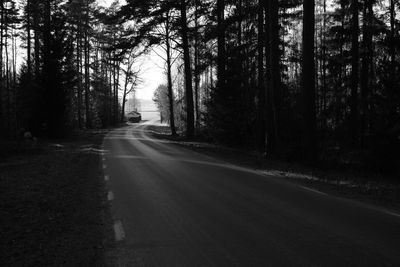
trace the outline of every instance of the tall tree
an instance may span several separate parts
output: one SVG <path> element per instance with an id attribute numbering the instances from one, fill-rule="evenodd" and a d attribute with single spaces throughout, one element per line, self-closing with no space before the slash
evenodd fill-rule
<path id="1" fill-rule="evenodd" d="M 264 34 L 264 21 L 265 23 L 264 13 L 265 7 L 264 9 L 265 0 L 258 0 L 258 14 L 257 19 L 258 41 L 257 45 L 258 51 L 258 60 L 257 58 L 258 64 L 258 94 L 257 99 L 258 105 L 257 109 L 258 117 L 258 128 L 259 126 L 258 135 L 257 146 L 261 151 L 265 151 L 265 142 L 266 138 L 265 133 L 265 122 L 266 118 L 265 107 L 265 103 L 266 91 L 264 77 L 265 74 L 264 69 L 264 47 L 265 47 L 264 43 L 265 39 Z"/>
<path id="2" fill-rule="evenodd" d="M 165 31 L 165 36 L 166 52 L 166 56 L 167 78 L 168 93 L 169 113 L 169 117 L 171 133 L 172 135 L 176 135 L 175 119 L 174 104 L 174 95 L 173 91 L 172 74 L 172 69 L 171 50 L 171 46 L 170 21 L 170 10 L 166 10 Z"/>
<path id="3" fill-rule="evenodd" d="M 26 23 L 27 41 L 26 39 L 27 45 L 27 68 L 29 79 L 31 75 L 32 66 L 31 59 L 31 8 L 31 0 L 27 0 L 26 5 Z"/>
<path id="4" fill-rule="evenodd" d="M 390 74 L 391 86 L 393 87 L 395 86 L 396 74 L 396 67 L 395 63 L 396 59 L 396 48 L 395 33 L 396 35 L 395 28 L 395 20 L 396 16 L 395 9 L 395 0 L 390 0 L 390 5 L 389 9 L 390 17 L 390 42 L 389 46 L 390 54 L 390 65 L 391 63 Z"/>
<path id="5" fill-rule="evenodd" d="M 359 5 L 358 0 L 351 0 L 351 11 L 352 15 L 351 22 L 351 32 L 352 36 L 351 47 L 351 99 L 350 103 L 351 115 L 351 131 L 352 141 L 353 145 L 357 145 L 359 136 L 359 101 L 358 97 L 359 75 Z"/>
<path id="6" fill-rule="evenodd" d="M 368 115 L 369 111 L 368 106 L 368 96 L 370 92 L 370 89 L 372 77 L 371 67 L 372 63 L 372 27 L 374 14 L 373 13 L 373 0 L 365 0 L 363 7 L 363 24 L 362 29 L 363 33 L 362 46 L 361 76 L 360 86 L 361 98 L 361 136 L 361 144 L 364 145 L 364 138 L 366 134 L 368 127 Z"/>
<path id="7" fill-rule="evenodd" d="M 280 52 L 279 45 L 280 41 L 279 34 L 279 9 L 278 0 L 268 1 L 267 9 L 268 15 L 268 20 L 269 46 L 268 44 L 269 50 L 269 68 L 268 103 L 270 106 L 270 112 L 268 126 L 268 132 L 267 148 L 268 146 L 267 156 L 277 153 L 280 142 L 280 110 L 279 112 L 281 101 L 281 84 L 280 61 Z"/>
<path id="8" fill-rule="evenodd" d="M 188 30 L 187 13 L 186 15 L 187 9 L 186 0 L 180 0 L 180 21 L 182 44 L 184 60 L 185 84 L 186 111 L 186 136 L 189 140 L 194 137 L 194 107 L 193 98 L 192 79 L 192 75 L 190 55 L 188 36 Z"/>
<path id="9" fill-rule="evenodd" d="M 302 49 L 303 53 L 302 62 L 302 78 L 303 106 L 304 127 L 303 136 L 304 144 L 303 151 L 304 155 L 310 160 L 314 160 L 316 157 L 316 144 L 317 140 L 316 129 L 315 94 L 315 73 L 314 52 L 315 18 L 315 0 L 304 0 L 303 7 L 303 30 Z"/>
<path id="10" fill-rule="evenodd" d="M 221 90 L 227 90 L 223 87 L 225 87 L 226 78 L 225 76 L 226 66 L 226 62 L 225 39 L 225 1 L 223 0 L 217 0 L 217 39 L 218 51 L 217 74 L 218 78 L 217 76 L 219 87 L 223 89 Z"/>

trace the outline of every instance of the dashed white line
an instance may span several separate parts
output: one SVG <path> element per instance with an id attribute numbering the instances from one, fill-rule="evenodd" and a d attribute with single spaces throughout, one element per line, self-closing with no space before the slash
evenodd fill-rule
<path id="1" fill-rule="evenodd" d="M 309 191 L 323 195 L 327 195 L 327 194 L 322 192 L 308 187 L 302 186 L 300 186 L 301 188 Z"/>
<path id="2" fill-rule="evenodd" d="M 125 234 L 122 224 L 122 222 L 118 220 L 114 222 L 114 226 L 115 240 L 117 241 L 121 241 L 125 239 Z"/>
<path id="3" fill-rule="evenodd" d="M 103 169 L 106 169 L 107 167 L 106 163 L 105 165 L 104 163 L 102 166 Z"/>
<path id="4" fill-rule="evenodd" d="M 108 200 L 111 201 L 114 199 L 114 195 L 112 191 L 109 191 L 107 197 Z"/>
<path id="5" fill-rule="evenodd" d="M 104 179 L 106 182 L 110 180 L 110 176 L 109 175 L 105 175 L 104 178 Z"/>

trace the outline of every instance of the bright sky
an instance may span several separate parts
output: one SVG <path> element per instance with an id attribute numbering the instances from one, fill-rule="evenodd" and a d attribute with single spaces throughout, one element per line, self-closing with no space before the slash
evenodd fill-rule
<path id="1" fill-rule="evenodd" d="M 165 78 L 163 66 L 163 60 L 153 52 L 152 52 L 147 55 L 142 56 L 138 61 L 136 65 L 141 68 L 141 73 L 140 77 L 143 82 L 136 90 L 136 97 L 139 99 L 152 100 L 155 89 L 161 84 L 165 82 Z M 96 0 L 99 4 L 106 7 L 110 5 L 115 0 Z M 124 0 L 120 0 L 121 4 Z"/>
<path id="2" fill-rule="evenodd" d="M 143 56 L 138 64 L 140 65 L 141 73 L 140 77 L 144 82 L 137 88 L 136 93 L 137 98 L 141 99 L 145 99 L 152 100 L 153 96 L 155 90 L 160 84 L 165 83 L 165 77 L 163 66 L 163 60 L 152 51 L 150 54 Z"/>

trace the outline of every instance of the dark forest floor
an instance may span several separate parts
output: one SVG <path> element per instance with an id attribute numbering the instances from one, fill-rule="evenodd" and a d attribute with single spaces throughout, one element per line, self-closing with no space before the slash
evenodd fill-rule
<path id="1" fill-rule="evenodd" d="M 107 214 L 108 210 L 100 165 L 100 149 L 105 131 L 86 131 L 66 139 L 55 141 L 24 142 L 20 144 L 6 142 L 0 143 L 0 195 L 1 229 L 0 266 L 104 266 L 104 251 L 107 244 L 108 218 Z"/>
<path id="2" fill-rule="evenodd" d="M 337 196 L 358 200 L 364 202 L 381 206 L 398 211 L 400 211 L 400 181 L 395 176 L 380 173 L 349 168 L 345 166 L 333 168 L 323 167 L 313 167 L 295 162 L 287 162 L 279 160 L 266 160 L 264 156 L 260 153 L 252 151 L 245 151 L 241 149 L 230 148 L 225 146 L 217 145 L 199 141 L 187 141 L 183 136 L 171 136 L 170 131 L 168 126 L 158 126 L 150 125 L 147 129 L 150 134 L 156 138 L 167 140 L 181 146 L 213 157 L 236 165 L 247 167 L 258 170 L 266 174 L 275 176 L 290 180 L 303 186 L 307 186 L 314 189 Z"/>

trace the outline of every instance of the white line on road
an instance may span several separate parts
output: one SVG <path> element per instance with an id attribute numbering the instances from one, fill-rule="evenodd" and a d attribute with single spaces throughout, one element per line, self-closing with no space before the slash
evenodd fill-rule
<path id="1" fill-rule="evenodd" d="M 117 221 L 116 220 L 114 224 L 115 240 L 117 241 L 121 241 L 125 239 L 125 233 L 123 229 L 122 222 L 118 220 Z"/>
<path id="2" fill-rule="evenodd" d="M 111 201 L 114 199 L 114 195 L 112 191 L 109 191 L 107 197 L 108 200 Z"/>
<path id="3" fill-rule="evenodd" d="M 322 192 L 308 187 L 303 186 L 299 186 L 302 188 L 309 191 L 323 195 L 327 195 L 327 194 Z"/>
<path id="4" fill-rule="evenodd" d="M 104 179 L 106 182 L 110 180 L 110 176 L 109 175 L 105 175 L 104 178 Z"/>
<path id="5" fill-rule="evenodd" d="M 102 166 L 103 169 L 106 169 L 107 167 L 106 163 L 105 165 L 104 163 Z"/>

